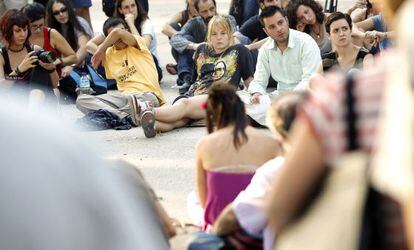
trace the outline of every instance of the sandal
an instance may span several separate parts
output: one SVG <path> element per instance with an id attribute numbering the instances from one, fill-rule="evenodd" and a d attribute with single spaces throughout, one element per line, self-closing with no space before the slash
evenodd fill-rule
<path id="1" fill-rule="evenodd" d="M 173 75 L 177 75 L 178 73 L 177 68 L 177 64 L 170 63 L 166 65 L 166 69 L 169 74 Z"/>

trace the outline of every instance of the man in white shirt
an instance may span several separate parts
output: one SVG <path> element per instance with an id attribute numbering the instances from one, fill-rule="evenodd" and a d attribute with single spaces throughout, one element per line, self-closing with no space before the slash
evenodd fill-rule
<path id="1" fill-rule="evenodd" d="M 271 6 L 264 9 L 260 15 L 260 21 L 264 28 L 263 29 L 269 37 L 263 46 L 260 48 L 255 72 L 254 79 L 250 84 L 248 90 L 252 94 L 251 103 L 259 103 L 260 96 L 265 94 L 268 82 L 270 76 L 278 82 L 277 92 L 273 93 L 277 95 L 281 92 L 306 89 L 310 78 L 316 71 L 321 62 L 320 51 L 315 41 L 307 34 L 295 30 L 289 29 L 289 24 L 286 15 L 282 9 L 276 6 Z"/>

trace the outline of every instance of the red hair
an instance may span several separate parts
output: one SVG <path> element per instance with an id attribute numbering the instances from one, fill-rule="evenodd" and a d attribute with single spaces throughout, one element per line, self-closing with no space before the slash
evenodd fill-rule
<path id="1" fill-rule="evenodd" d="M 5 12 L 0 18 L 0 31 L 4 39 L 5 39 L 10 45 L 13 39 L 13 26 L 15 25 L 21 28 L 23 28 L 27 27 L 28 33 L 25 43 L 27 43 L 30 36 L 31 35 L 30 30 L 30 25 L 29 27 L 30 22 L 26 15 L 22 12 L 18 10 L 14 9 L 10 9 Z"/>

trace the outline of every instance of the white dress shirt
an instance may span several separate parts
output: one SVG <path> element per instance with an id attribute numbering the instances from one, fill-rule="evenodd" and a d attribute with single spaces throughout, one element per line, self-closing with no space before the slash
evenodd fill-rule
<path id="1" fill-rule="evenodd" d="M 256 66 L 256 71 L 254 75 L 254 79 L 250 84 L 248 89 L 250 93 L 258 93 L 265 94 L 270 75 L 278 83 L 277 92 L 281 92 L 295 90 L 303 90 L 307 88 L 310 77 L 314 74 L 321 63 L 321 57 L 319 47 L 312 37 L 305 33 L 290 29 L 289 30 L 288 47 L 282 52 L 274 41 L 270 36 L 260 49 Z"/>

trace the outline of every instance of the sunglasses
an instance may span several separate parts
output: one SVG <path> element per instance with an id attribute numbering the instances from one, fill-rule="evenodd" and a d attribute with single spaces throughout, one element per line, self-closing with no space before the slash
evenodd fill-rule
<path id="1" fill-rule="evenodd" d="M 65 7 L 61 8 L 60 10 L 54 11 L 51 13 L 55 16 L 57 16 L 62 13 L 63 15 L 66 11 L 67 12 L 68 9 Z"/>

